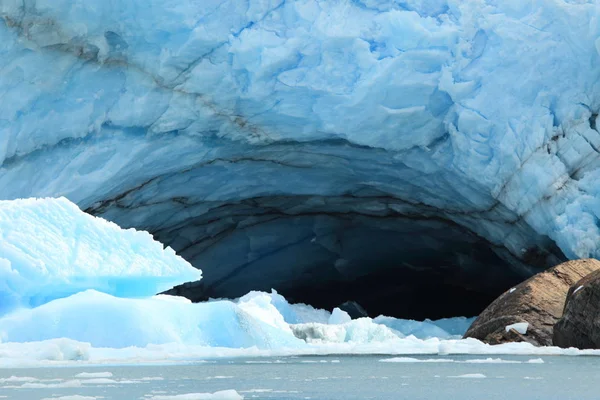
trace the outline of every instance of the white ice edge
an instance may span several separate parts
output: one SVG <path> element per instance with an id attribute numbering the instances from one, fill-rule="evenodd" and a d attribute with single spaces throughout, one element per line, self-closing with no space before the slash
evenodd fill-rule
<path id="1" fill-rule="evenodd" d="M 463 355 L 484 356 L 488 355 L 509 356 L 600 356 L 600 350 L 581 350 L 573 348 L 563 349 L 556 347 L 538 347 L 525 343 L 510 343 L 498 345 L 488 345 L 474 339 L 454 340 L 441 340 L 435 339 L 423 340 L 412 338 L 407 338 L 387 343 L 354 344 L 350 343 L 328 344 L 323 345 L 311 344 L 303 348 L 282 348 L 270 350 L 254 348 L 221 348 L 175 344 L 153 345 L 121 349 L 101 348 L 94 348 L 85 343 L 64 339 L 24 343 L 0 343 L 0 368 L 23 368 L 40 367 L 112 365 L 148 365 L 183 364 L 227 358 L 264 358 L 268 357 L 348 355 L 415 356 L 434 356 Z M 77 360 L 61 359 L 35 359 L 19 354 L 27 354 L 28 348 L 34 347 L 41 352 L 48 348 L 55 348 L 59 346 L 65 347 L 65 354 L 77 347 L 86 358 Z M 540 363 L 540 360 L 529 360 L 524 363 Z"/>

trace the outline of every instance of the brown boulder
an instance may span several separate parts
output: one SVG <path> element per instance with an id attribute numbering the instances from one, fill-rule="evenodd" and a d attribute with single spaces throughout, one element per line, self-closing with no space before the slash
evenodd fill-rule
<path id="1" fill-rule="evenodd" d="M 554 345 L 562 347 L 574 347 L 582 349 L 596 349 L 600 348 L 600 271 L 595 271 L 572 285 L 568 293 L 563 315 L 554 328 L 554 332 L 553 341 Z"/>
<path id="2" fill-rule="evenodd" d="M 538 274 L 525 281 L 504 293 L 482 312 L 463 337 L 472 337 L 490 344 L 498 344 L 507 342 L 524 341 L 541 346 L 547 346 L 552 345 L 553 331 L 554 326 L 562 315 L 567 294 L 571 286 L 585 276 L 600 269 L 600 261 L 593 259 L 584 259 L 566 262 Z M 529 324 L 526 334 L 520 334 L 513 329 L 507 332 L 506 327 L 512 324 L 525 322 Z"/>

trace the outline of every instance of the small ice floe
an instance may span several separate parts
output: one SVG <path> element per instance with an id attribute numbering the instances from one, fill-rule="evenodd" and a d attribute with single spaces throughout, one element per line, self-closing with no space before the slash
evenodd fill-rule
<path id="1" fill-rule="evenodd" d="M 243 400 L 243 396 L 234 390 L 226 390 L 213 393 L 192 393 L 177 395 L 161 395 L 149 397 L 144 396 L 148 400 Z"/>
<path id="2" fill-rule="evenodd" d="M 573 294 L 574 294 L 576 293 L 584 287 L 584 285 L 582 285 L 578 287 L 574 290 Z"/>
<path id="3" fill-rule="evenodd" d="M 487 364 L 520 364 L 521 362 L 522 361 L 510 360 L 506 360 L 498 358 L 487 358 L 485 359 L 475 359 L 467 360 L 463 361 L 466 363 Z"/>
<path id="4" fill-rule="evenodd" d="M 509 293 L 514 293 L 512 292 L 516 291 L 516 288 L 511 288 L 509 291 Z"/>
<path id="5" fill-rule="evenodd" d="M 87 372 L 81 372 L 83 373 L 76 374 L 75 377 L 78 378 L 110 378 L 114 375 L 110 372 L 95 372 L 91 373 Z"/>
<path id="6" fill-rule="evenodd" d="M 24 377 L 12 376 L 8 378 L 0 378 L 0 383 L 11 383 L 28 382 L 32 382 L 40 380 L 38 378 L 30 377 Z"/>
<path id="7" fill-rule="evenodd" d="M 395 363 L 451 363 L 456 361 L 452 359 L 439 358 L 437 359 L 420 359 L 408 357 L 395 357 L 393 358 L 383 359 L 379 360 L 380 362 Z"/>
<path id="8" fill-rule="evenodd" d="M 262 389 L 258 388 L 256 389 L 252 389 L 240 391 L 240 393 L 269 393 L 273 392 L 273 389 Z"/>
<path id="9" fill-rule="evenodd" d="M 44 389 L 51 388 L 49 389 L 66 388 L 78 388 L 82 387 L 82 382 L 79 380 L 67 380 L 69 381 L 64 381 L 57 383 L 48 383 L 34 382 L 26 383 L 18 387 L 12 387 L 10 388 L 29 389 Z"/>
<path id="10" fill-rule="evenodd" d="M 523 335 L 527 333 L 527 331 L 529 324 L 528 322 L 519 322 L 521 323 L 517 323 L 509 325 L 505 327 L 505 331 L 508 332 L 512 329 Z"/>
<path id="11" fill-rule="evenodd" d="M 456 378 L 475 379 L 483 379 L 487 377 L 483 374 L 479 373 L 474 373 L 472 374 L 466 374 L 455 376 L 449 376 L 449 378 Z"/>

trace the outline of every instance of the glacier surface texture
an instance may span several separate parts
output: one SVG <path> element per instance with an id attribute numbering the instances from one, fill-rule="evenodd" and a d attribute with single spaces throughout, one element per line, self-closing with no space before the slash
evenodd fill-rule
<path id="1" fill-rule="evenodd" d="M 500 292 L 533 273 L 568 258 L 600 256 L 600 169 L 597 118 L 600 107 L 600 4 L 591 0 L 298 0 L 121 0 L 2 0 L 0 6 L 0 198 L 64 196 L 89 212 L 128 227 L 146 230 L 204 272 L 203 281 L 176 290 L 194 300 L 240 296 L 251 290 L 276 289 L 290 299 L 330 309 L 347 300 L 356 300 L 371 313 L 417 317 L 475 314 Z M 431 300 L 432 291 L 446 299 L 442 302 Z"/>

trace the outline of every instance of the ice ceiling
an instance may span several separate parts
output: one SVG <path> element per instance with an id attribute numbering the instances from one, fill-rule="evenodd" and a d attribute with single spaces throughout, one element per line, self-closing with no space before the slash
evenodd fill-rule
<path id="1" fill-rule="evenodd" d="M 568 258 L 599 256 L 600 172 L 597 113 L 600 108 L 599 66 L 600 8 L 594 1 L 374 0 L 296 1 L 274 0 L 122 0 L 7 0 L 0 2 L 0 199 L 40 196 L 66 196 L 87 211 L 127 226 L 146 230 L 204 271 L 203 281 L 176 289 L 192 299 L 241 296 L 251 289 L 277 289 L 289 299 L 329 308 L 348 300 L 358 300 L 370 313 L 419 318 L 476 313 L 500 292 L 534 272 Z"/>

